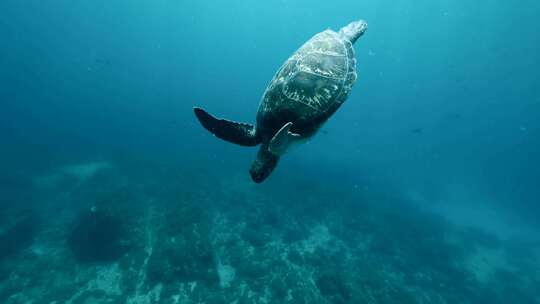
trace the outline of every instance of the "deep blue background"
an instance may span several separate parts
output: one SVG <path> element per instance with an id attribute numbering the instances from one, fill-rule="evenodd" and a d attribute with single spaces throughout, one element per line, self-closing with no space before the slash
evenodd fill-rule
<path id="1" fill-rule="evenodd" d="M 272 179 L 285 180 L 299 174 L 323 187 L 331 180 L 352 191 L 369 180 L 384 183 L 421 202 L 441 206 L 444 211 L 459 205 L 457 213 L 479 206 L 537 225 L 540 214 L 540 67 L 539 2 L 535 1 L 400 1 L 307 1 L 182 1 L 176 0 L 131 1 L 87 0 L 83 1 L 3 0 L 0 4 L 0 163 L 4 181 L 21 172 L 37 171 L 71 162 L 100 159 L 113 160 L 125 157 L 182 163 L 201 162 L 208 166 L 246 173 L 256 151 L 216 140 L 199 126 L 192 113 L 192 105 L 203 106 L 216 115 L 239 121 L 253 122 L 261 94 L 277 68 L 297 48 L 314 34 L 327 28 L 337 29 L 351 21 L 362 18 L 369 22 L 369 31 L 356 43 L 359 79 L 350 98 L 314 140 L 285 157 L 265 187 L 272 187 Z M 478 216 L 489 222 L 491 216 L 475 211 Z"/>

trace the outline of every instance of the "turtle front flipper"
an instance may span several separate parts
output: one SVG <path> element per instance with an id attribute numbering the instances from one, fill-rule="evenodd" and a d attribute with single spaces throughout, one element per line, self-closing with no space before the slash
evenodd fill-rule
<path id="1" fill-rule="evenodd" d="M 194 111 L 196 116 L 204 128 L 206 129 L 219 138 L 227 141 L 233 143 L 244 146 L 256 146 L 261 142 L 261 138 L 258 135 L 254 126 L 249 124 L 235 122 L 217 118 L 211 115 L 201 108 L 194 107 Z"/>
<path id="2" fill-rule="evenodd" d="M 283 126 L 274 136 L 271 140 L 269 146 L 268 150 L 273 154 L 279 156 L 283 155 L 291 146 L 293 143 L 297 142 L 302 138 L 300 134 L 293 133 L 290 131 L 293 124 L 292 122 L 289 122 Z"/>
<path id="3" fill-rule="evenodd" d="M 257 159 L 253 162 L 249 171 L 250 174 L 253 181 L 257 183 L 261 183 L 270 175 L 277 165 L 280 157 L 270 152 L 268 148 L 268 144 L 264 143 L 259 150 L 257 155 Z"/>

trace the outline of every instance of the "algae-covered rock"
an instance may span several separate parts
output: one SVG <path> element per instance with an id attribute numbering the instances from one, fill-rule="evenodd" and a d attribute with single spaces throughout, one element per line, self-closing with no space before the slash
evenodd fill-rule
<path id="1" fill-rule="evenodd" d="M 31 212 L 26 212 L 17 215 L 10 219 L 0 227 L 0 261 L 6 258 L 14 255 L 31 245 L 40 227 L 40 220 L 38 216 Z"/>
<path id="2" fill-rule="evenodd" d="M 192 206 L 182 206 L 167 211 L 161 220 L 161 228 L 156 230 L 157 238 L 153 248 L 153 253 L 148 262 L 148 286 L 162 282 L 167 283 L 183 282 L 181 283 L 196 282 L 208 286 L 217 286 L 219 281 L 215 259 L 210 239 L 207 215 L 203 209 Z"/>
<path id="3" fill-rule="evenodd" d="M 76 220 L 73 228 L 70 233 L 68 240 L 68 245 L 76 258 L 82 262 L 104 262 L 115 261 L 128 251 L 130 244 L 128 240 L 127 226 L 121 215 L 111 212 L 104 208 L 93 207 L 80 213 Z"/>

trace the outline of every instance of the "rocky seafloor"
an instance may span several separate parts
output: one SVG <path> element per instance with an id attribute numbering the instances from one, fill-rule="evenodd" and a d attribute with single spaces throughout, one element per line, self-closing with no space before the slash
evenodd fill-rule
<path id="1" fill-rule="evenodd" d="M 443 218 L 420 210 L 385 187 L 367 186 L 352 191 L 301 180 L 282 182 L 274 180 L 267 186 L 252 185 L 242 171 L 236 175 L 160 165 L 123 165 L 104 163 L 90 163 L 58 168 L 35 177 L 24 176 L 10 184 L 4 195 L 8 200 L 0 213 L 0 303 L 269 303 L 540 303 L 540 243 L 503 240 L 480 229 L 454 225 Z"/>

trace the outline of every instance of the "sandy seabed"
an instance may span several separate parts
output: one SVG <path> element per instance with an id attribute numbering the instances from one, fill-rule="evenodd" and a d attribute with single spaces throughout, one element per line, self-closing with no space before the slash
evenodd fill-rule
<path id="1" fill-rule="evenodd" d="M 330 189 L 313 181 L 296 178 L 285 182 L 276 178 L 261 186 L 252 184 L 245 172 L 173 167 L 155 164 L 136 165 L 92 162 L 64 166 L 29 177 L 25 192 L 33 193 L 24 203 L 14 202 L 0 214 L 0 303 L 364 303 L 540 303 L 540 243 L 504 240 L 483 230 L 454 224 L 440 216 L 422 211 L 402 198 L 389 188 L 374 185 L 349 191 L 340 188 Z"/>

